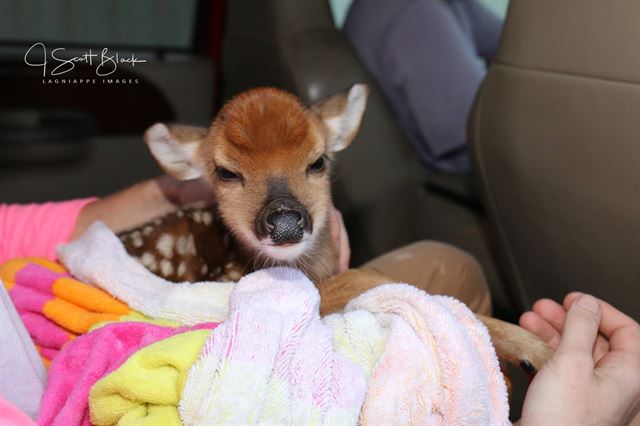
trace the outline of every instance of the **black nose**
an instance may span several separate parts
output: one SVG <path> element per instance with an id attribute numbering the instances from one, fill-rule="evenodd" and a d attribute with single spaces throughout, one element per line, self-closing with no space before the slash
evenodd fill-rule
<path id="1" fill-rule="evenodd" d="M 297 243 L 302 239 L 303 233 L 302 214 L 298 212 L 290 210 L 284 210 L 282 211 L 277 211 L 268 215 L 266 220 L 270 229 L 269 234 L 274 244 Z"/>

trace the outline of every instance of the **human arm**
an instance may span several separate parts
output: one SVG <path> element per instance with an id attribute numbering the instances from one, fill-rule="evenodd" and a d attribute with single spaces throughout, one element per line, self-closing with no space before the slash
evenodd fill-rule
<path id="1" fill-rule="evenodd" d="M 31 256 L 42 257 L 52 260 L 56 259 L 56 246 L 77 238 L 96 220 L 101 220 L 116 232 L 137 226 L 155 218 L 198 202 L 201 206 L 214 203 L 213 193 L 200 181 L 179 182 L 167 176 L 159 178 L 142 182 L 109 196 L 99 199 L 92 198 L 36 204 L 0 204 L 0 263 L 12 258 Z"/>
<path id="2" fill-rule="evenodd" d="M 565 298 L 563 306 L 546 299 L 535 304 L 534 310 L 523 315 L 520 322 L 523 327 L 536 334 L 547 343 L 556 349 L 556 353 L 534 378 L 526 395 L 520 424 L 591 424 L 595 425 L 614 424 L 628 424 L 640 410 L 640 324 L 603 301 L 578 293 L 571 293 Z"/>
<path id="3" fill-rule="evenodd" d="M 11 258 L 33 256 L 54 260 L 56 256 L 55 250 L 57 245 L 69 240 L 80 212 L 86 205 L 94 201 L 94 198 L 88 198 L 57 202 L 50 202 L 35 204 L 0 204 L 0 264 Z"/>
<path id="4" fill-rule="evenodd" d="M 100 220 L 115 232 L 119 232 L 136 227 L 154 218 L 159 217 L 191 205 L 209 205 L 213 203 L 214 199 L 212 191 L 200 180 L 178 181 L 166 175 L 158 178 L 141 182 L 111 195 L 97 200 L 85 206 L 80 213 L 71 236 L 71 240 L 80 236 L 93 222 Z"/>

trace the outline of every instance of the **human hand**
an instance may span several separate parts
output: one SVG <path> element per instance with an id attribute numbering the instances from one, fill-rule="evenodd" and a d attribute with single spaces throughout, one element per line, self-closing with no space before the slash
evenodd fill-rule
<path id="1" fill-rule="evenodd" d="M 619 425 L 629 423 L 640 410 L 640 325 L 610 305 L 591 296 L 572 292 L 564 299 L 564 307 L 548 299 L 536 302 L 532 312 L 525 313 L 520 320 L 520 325 L 538 336 L 557 351 L 533 379 L 526 396 L 520 424 L 591 424 L 595 425 L 612 424 Z"/>
<path id="2" fill-rule="evenodd" d="M 351 254 L 347 232 L 343 220 L 342 214 L 332 205 L 330 206 L 329 217 L 329 223 L 330 233 L 335 247 L 338 254 L 338 272 L 345 272 L 349 267 L 350 254 Z"/>
<path id="3" fill-rule="evenodd" d="M 180 181 L 168 175 L 164 175 L 154 179 L 166 199 L 178 208 L 193 207 L 206 207 L 215 203 L 215 197 L 211 189 L 203 179 L 197 179 L 184 181 Z"/>

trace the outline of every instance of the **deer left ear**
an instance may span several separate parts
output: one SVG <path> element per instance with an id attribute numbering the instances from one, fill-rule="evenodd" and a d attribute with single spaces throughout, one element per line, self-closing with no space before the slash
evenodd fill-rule
<path id="1" fill-rule="evenodd" d="M 329 136 L 328 145 L 330 152 L 336 152 L 342 150 L 349 146 L 356 136 L 360 128 L 366 105 L 369 90 L 366 84 L 355 84 L 346 91 L 339 93 L 317 103 L 311 108 L 318 116 L 327 127 Z"/>
<path id="2" fill-rule="evenodd" d="M 199 151 L 201 143 L 207 137 L 208 129 L 197 127 L 176 125 L 169 127 L 161 123 L 157 123 L 148 129 L 145 133 L 144 138 L 146 143 L 152 154 L 164 171 L 178 180 L 190 180 L 202 177 L 202 165 L 200 159 L 201 156 Z"/>

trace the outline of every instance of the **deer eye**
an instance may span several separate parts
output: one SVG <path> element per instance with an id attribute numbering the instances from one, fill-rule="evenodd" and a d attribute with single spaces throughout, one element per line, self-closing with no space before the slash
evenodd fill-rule
<path id="1" fill-rule="evenodd" d="M 320 156 L 316 161 L 309 165 L 307 171 L 310 172 L 316 173 L 324 171 L 326 167 L 326 161 L 324 156 Z"/>
<path id="2" fill-rule="evenodd" d="M 234 173 L 223 167 L 216 167 L 215 172 L 216 174 L 221 180 L 226 181 L 233 181 L 240 180 L 241 176 L 238 174 Z"/>

